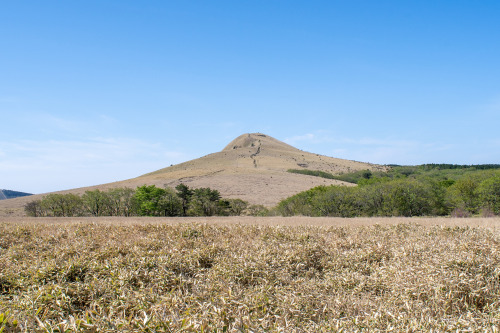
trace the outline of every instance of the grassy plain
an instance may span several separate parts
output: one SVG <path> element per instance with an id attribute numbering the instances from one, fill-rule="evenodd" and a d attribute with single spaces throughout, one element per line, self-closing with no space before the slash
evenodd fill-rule
<path id="1" fill-rule="evenodd" d="M 453 219 L 449 218 L 359 218 L 355 219 L 294 217 L 242 218 L 35 218 L 0 218 L 0 331 L 29 332 L 117 331 L 184 332 L 241 332 L 420 331 L 500 331 L 500 218 Z"/>

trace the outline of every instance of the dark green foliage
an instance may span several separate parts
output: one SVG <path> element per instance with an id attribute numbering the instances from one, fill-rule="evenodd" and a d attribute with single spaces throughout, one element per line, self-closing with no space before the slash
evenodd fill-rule
<path id="1" fill-rule="evenodd" d="M 78 196 L 74 194 L 48 194 L 41 202 L 41 210 L 46 212 L 46 216 L 64 217 L 68 217 L 81 215 L 82 203 L 82 199 Z"/>
<path id="2" fill-rule="evenodd" d="M 364 170 L 348 173 L 338 175 L 334 175 L 330 173 L 318 170 L 298 169 L 290 169 L 286 172 L 308 175 L 329 179 L 334 179 L 348 182 L 353 183 L 358 183 L 359 180 L 364 179 L 370 179 L 373 175 L 370 170 Z"/>
<path id="3" fill-rule="evenodd" d="M 477 189 L 477 193 L 479 194 L 479 199 L 483 204 L 484 208 L 488 208 L 492 212 L 497 215 L 500 214 L 500 176 L 497 176 L 487 179 L 480 183 Z"/>
<path id="4" fill-rule="evenodd" d="M 428 177 L 445 181 L 450 185 L 456 180 L 467 174 L 471 175 L 483 171 L 494 171 L 500 169 L 500 164 L 470 165 L 437 164 L 424 164 L 413 166 L 387 165 L 389 171 L 377 171 L 363 170 L 335 175 L 323 171 L 303 169 L 289 169 L 288 172 L 320 177 L 330 179 L 334 179 L 361 185 L 369 184 L 383 180 L 390 180 L 406 178 L 410 177 L 415 178 Z"/>
<path id="5" fill-rule="evenodd" d="M 299 169 L 289 169 L 288 172 L 293 173 L 301 174 L 319 177 L 329 179 L 336 179 L 336 178 L 333 174 L 322 171 L 317 170 Z"/>
<path id="6" fill-rule="evenodd" d="M 41 204 L 41 200 L 33 200 L 24 205 L 24 209 L 27 215 L 33 217 L 38 217 L 43 216 L 43 213 Z"/>
<path id="7" fill-rule="evenodd" d="M 174 190 L 170 188 L 165 188 L 164 193 L 160 200 L 160 207 L 164 216 L 181 216 L 183 211 L 182 208 L 182 201 Z"/>
<path id="8" fill-rule="evenodd" d="M 313 207 L 315 214 L 322 216 L 329 216 L 352 217 L 356 216 L 361 209 L 357 191 L 355 189 L 343 186 L 335 186 L 318 192 L 317 195 L 310 199 Z"/>
<path id="9" fill-rule="evenodd" d="M 193 192 L 189 187 L 182 183 L 177 186 L 176 187 L 178 197 L 181 199 L 183 216 L 186 216 L 190 201 L 193 194 Z"/>
<path id="10" fill-rule="evenodd" d="M 216 214 L 219 212 L 223 212 L 225 207 L 228 206 L 219 202 L 221 198 L 220 193 L 216 190 L 212 190 L 209 188 L 199 188 L 193 190 L 193 193 L 190 205 L 189 211 L 189 215 L 194 216 L 202 216 L 225 215 L 223 214 Z"/>
<path id="11" fill-rule="evenodd" d="M 262 205 L 252 205 L 248 207 L 248 215 L 253 216 L 269 216 L 270 214 L 270 210 L 266 207 Z"/>
<path id="12" fill-rule="evenodd" d="M 480 203 L 479 199 L 477 195 L 478 182 L 474 179 L 470 177 L 464 177 L 455 182 L 449 189 L 450 199 L 453 205 L 454 206 L 462 208 L 471 213 L 475 213 L 478 211 Z"/>
<path id="13" fill-rule="evenodd" d="M 134 195 L 135 191 L 130 188 L 116 188 L 108 191 L 107 192 L 108 199 L 107 202 L 108 205 L 106 210 L 110 216 L 129 216 L 133 214 L 134 202 Z"/>
<path id="14" fill-rule="evenodd" d="M 109 215 L 105 211 L 106 207 L 109 207 L 110 203 L 109 197 L 106 193 L 99 190 L 92 191 L 86 191 L 82 196 L 83 203 L 87 211 L 88 211 L 94 216 L 98 216 Z"/>
<path id="15" fill-rule="evenodd" d="M 408 180 L 399 180 L 389 183 L 385 183 L 385 198 L 382 211 L 383 215 L 398 216 L 405 216 L 409 217 L 414 216 L 432 215 L 435 207 L 431 188 L 429 184 L 410 179 Z"/>
<path id="16" fill-rule="evenodd" d="M 303 192 L 302 192 L 283 200 L 278 204 L 277 209 L 278 213 L 284 216 L 302 215 L 311 216 L 317 216 L 321 215 L 315 212 L 315 208 L 312 204 L 312 200 L 329 189 L 325 186 L 319 186 Z"/>
<path id="17" fill-rule="evenodd" d="M 165 190 L 154 185 L 144 185 L 137 188 L 135 192 L 134 197 L 136 204 L 137 215 L 148 216 L 160 216 L 163 209 L 161 202 L 162 198 L 165 194 Z"/>
<path id="18" fill-rule="evenodd" d="M 425 164 L 418 166 L 426 170 L 433 169 L 443 170 L 448 169 L 468 169 L 481 170 L 500 169 L 500 164 L 493 164 L 471 165 L 466 165 L 446 164 Z"/>
<path id="19" fill-rule="evenodd" d="M 240 199 L 222 199 L 219 191 L 208 188 L 191 189 L 184 184 L 180 184 L 175 189 L 167 188 L 159 188 L 154 185 L 146 185 L 138 187 L 135 191 L 129 188 L 117 188 L 106 191 L 94 190 L 85 192 L 81 197 L 74 194 L 50 194 L 39 200 L 35 200 L 27 203 L 24 208 L 27 215 L 35 217 L 44 216 L 62 217 L 67 216 L 129 216 L 133 215 L 148 216 L 210 216 L 214 215 L 225 216 L 237 216 L 246 212 L 248 203 Z"/>
<path id="20" fill-rule="evenodd" d="M 392 171 L 382 176 L 376 173 L 369 177 L 361 172 L 356 173 L 356 177 L 361 177 L 365 179 L 357 181 L 359 185 L 354 187 L 334 186 L 327 187 L 321 186 L 299 193 L 280 202 L 277 207 L 277 211 L 284 216 L 298 215 L 351 217 L 356 216 L 424 216 L 447 215 L 453 212 L 465 212 L 459 216 L 468 216 L 482 212 L 484 216 L 496 214 L 500 214 L 500 171 L 492 168 L 481 169 L 473 168 L 449 168 L 441 171 L 434 167 L 429 171 L 423 171 L 423 165 L 414 167 L 394 167 Z M 429 169 L 428 165 L 424 167 Z"/>
<path id="21" fill-rule="evenodd" d="M 228 215 L 233 216 L 237 216 L 242 215 L 242 213 L 246 210 L 248 206 L 247 202 L 240 199 L 231 199 L 227 200 L 228 204 L 229 204 L 228 211 Z"/>

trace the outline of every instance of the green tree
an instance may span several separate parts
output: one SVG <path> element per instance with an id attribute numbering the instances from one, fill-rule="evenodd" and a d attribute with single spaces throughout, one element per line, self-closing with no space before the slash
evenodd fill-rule
<path id="1" fill-rule="evenodd" d="M 41 200 L 35 200 L 28 202 L 24 207 L 25 213 L 29 216 L 34 217 L 38 217 L 42 216 L 43 212 L 41 202 Z"/>
<path id="2" fill-rule="evenodd" d="M 360 186 L 357 190 L 357 195 L 360 208 L 362 215 L 369 216 L 381 216 L 385 215 L 384 208 L 384 204 L 386 199 L 388 186 L 387 184 L 389 181 L 387 177 L 384 181 L 375 181 L 366 186 Z"/>
<path id="3" fill-rule="evenodd" d="M 252 216 L 269 216 L 270 214 L 270 210 L 266 207 L 262 205 L 251 205 L 246 209 L 248 210 L 248 214 Z"/>
<path id="4" fill-rule="evenodd" d="M 227 201 L 229 204 L 229 209 L 228 214 L 232 216 L 240 216 L 246 210 L 248 206 L 248 202 L 245 201 L 240 199 L 228 199 Z"/>
<path id="5" fill-rule="evenodd" d="M 469 176 L 465 176 L 457 180 L 453 185 L 449 187 L 448 193 L 451 204 L 454 208 L 462 208 L 469 212 L 473 214 L 478 212 L 480 203 L 477 191 L 479 185 L 477 180 Z"/>
<path id="6" fill-rule="evenodd" d="M 433 203 L 432 193 L 430 187 L 423 183 L 413 179 L 400 179 L 390 183 L 390 186 L 387 192 L 387 199 L 384 203 L 385 207 L 384 208 L 386 215 L 403 216 L 409 217 L 414 216 L 430 215 L 432 213 Z"/>
<path id="7" fill-rule="evenodd" d="M 132 198 L 134 194 L 134 190 L 130 188 L 115 188 L 107 191 L 108 201 L 106 202 L 108 206 L 106 210 L 111 216 L 130 216 L 132 212 L 132 207 L 133 205 Z"/>
<path id="8" fill-rule="evenodd" d="M 75 194 L 69 193 L 70 194 L 65 194 L 63 199 L 65 207 L 66 216 L 75 216 L 82 215 L 83 213 L 83 203 L 81 197 Z"/>
<path id="9" fill-rule="evenodd" d="M 164 192 L 162 196 L 159 201 L 159 207 L 163 212 L 163 216 L 178 216 L 182 215 L 183 211 L 182 201 L 174 190 L 170 188 L 165 188 Z"/>
<path id="10" fill-rule="evenodd" d="M 277 205 L 276 209 L 278 213 L 284 216 L 302 215 L 309 216 L 313 216 L 313 210 L 312 201 L 314 197 L 323 192 L 327 191 L 327 186 L 319 186 L 309 190 L 299 193 L 283 200 Z"/>
<path id="11" fill-rule="evenodd" d="M 41 201 L 41 209 L 45 211 L 47 215 L 58 217 L 73 216 L 81 214 L 82 201 L 81 201 L 80 197 L 74 194 L 65 194 L 53 193 L 45 196 Z"/>
<path id="12" fill-rule="evenodd" d="M 332 186 L 322 193 L 318 193 L 311 201 L 315 214 L 313 215 L 326 216 L 353 217 L 357 215 L 361 215 L 360 209 L 356 195 L 356 187 Z"/>
<path id="13" fill-rule="evenodd" d="M 49 194 L 43 197 L 41 201 L 41 205 L 43 212 L 44 210 L 47 216 L 51 216 L 58 217 L 63 216 L 64 212 L 61 208 L 60 201 L 61 203 L 61 194 L 57 194 L 53 193 L 54 194 Z"/>
<path id="14" fill-rule="evenodd" d="M 101 216 L 106 215 L 106 208 L 109 207 L 109 197 L 106 193 L 97 189 L 92 191 L 86 191 L 82 196 L 83 204 L 89 213 L 94 216 Z"/>
<path id="15" fill-rule="evenodd" d="M 165 190 L 154 185 L 144 185 L 137 188 L 135 192 L 134 197 L 137 207 L 137 211 L 138 215 L 147 216 L 160 216 L 163 209 L 162 205 L 162 199 L 165 194 Z"/>
<path id="16" fill-rule="evenodd" d="M 217 190 L 213 190 L 209 188 L 199 188 L 193 190 L 193 194 L 191 200 L 188 212 L 190 215 L 197 216 L 212 216 L 217 214 L 218 205 L 221 198 L 220 194 Z"/>
<path id="17" fill-rule="evenodd" d="M 482 206 L 491 210 L 495 214 L 500 214 L 500 176 L 494 176 L 496 177 L 489 178 L 483 181 L 479 184 L 477 192 L 478 192 L 479 196 Z"/>
<path id="18" fill-rule="evenodd" d="M 186 217 L 193 193 L 193 191 L 186 185 L 182 183 L 178 185 L 174 188 L 177 190 L 177 196 L 181 199 L 182 209 L 182 215 Z"/>

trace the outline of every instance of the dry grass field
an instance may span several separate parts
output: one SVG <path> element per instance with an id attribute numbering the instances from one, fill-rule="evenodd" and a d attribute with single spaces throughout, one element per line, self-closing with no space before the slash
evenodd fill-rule
<path id="1" fill-rule="evenodd" d="M 0 219 L 0 331 L 10 332 L 278 332 L 384 331 L 409 332 L 498 332 L 500 327 L 500 218 L 468 219 L 434 218 L 364 218 L 356 219 L 295 217 L 291 218 L 102 218 L 32 219 L 20 217 Z"/>

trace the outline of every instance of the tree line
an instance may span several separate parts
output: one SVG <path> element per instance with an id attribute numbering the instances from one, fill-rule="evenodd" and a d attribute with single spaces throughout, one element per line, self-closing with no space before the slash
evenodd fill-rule
<path id="1" fill-rule="evenodd" d="M 457 168 L 446 165 L 424 165 L 407 167 L 395 166 L 387 172 L 373 172 L 365 170 L 339 176 L 350 180 L 358 186 L 319 186 L 284 199 L 276 207 L 269 209 L 260 205 L 249 206 L 247 202 L 240 199 L 224 199 L 217 190 L 206 188 L 193 189 L 181 184 L 174 188 L 160 188 L 153 185 L 146 185 L 138 187 L 134 190 L 130 188 L 117 188 L 104 191 L 97 190 L 87 191 L 81 196 L 74 194 L 49 194 L 39 200 L 32 201 L 24 206 L 27 216 L 228 216 L 249 215 L 258 216 L 275 215 L 290 216 L 294 215 L 351 217 L 364 216 L 442 216 L 448 215 L 462 217 L 478 215 L 487 216 L 500 215 L 500 170 L 492 167 L 485 168 L 479 167 Z M 323 172 L 309 172 L 308 174 L 321 177 L 325 176 Z"/>
<path id="2" fill-rule="evenodd" d="M 428 172 L 420 172 L 424 169 L 420 167 L 419 172 L 408 172 L 408 169 L 398 171 L 398 176 L 384 175 L 380 177 L 358 172 L 357 186 L 321 186 L 300 193 L 281 201 L 276 208 L 277 213 L 284 216 L 298 215 L 315 216 L 335 216 L 344 217 L 367 216 L 468 216 L 479 215 L 488 216 L 500 214 L 500 170 L 482 169 L 475 169 L 474 172 L 456 171 L 444 173 L 436 172 L 435 168 Z"/>
<path id="3" fill-rule="evenodd" d="M 49 216 L 54 217 L 91 216 L 222 216 L 232 216 L 254 211 L 259 211 L 258 207 L 254 206 L 249 207 L 247 202 L 240 199 L 224 199 L 217 190 L 206 188 L 198 188 L 192 189 L 182 183 L 174 189 L 168 187 L 162 188 L 152 185 L 139 186 L 135 190 L 130 188 L 116 188 L 105 191 L 98 190 L 86 191 L 83 195 L 71 194 L 48 194 L 41 199 L 28 202 L 24 207 L 27 215 L 35 217 Z"/>

